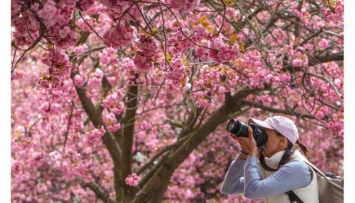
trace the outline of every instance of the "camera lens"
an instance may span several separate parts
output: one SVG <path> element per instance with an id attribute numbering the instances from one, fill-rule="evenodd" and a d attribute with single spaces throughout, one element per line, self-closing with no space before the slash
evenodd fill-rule
<path id="1" fill-rule="evenodd" d="M 249 135 L 248 129 L 248 125 L 245 124 L 239 121 L 234 119 L 230 119 L 227 123 L 226 128 L 227 131 L 233 135 L 237 137 L 248 137 Z M 267 140 L 267 135 L 264 130 L 260 126 L 253 124 L 250 125 L 253 131 L 253 136 L 256 142 L 259 147 L 265 144 Z"/>
<path id="2" fill-rule="evenodd" d="M 232 119 L 230 120 L 229 120 L 226 126 L 226 130 L 232 134 L 238 137 L 248 137 L 248 126 L 245 124 L 237 120 Z"/>
<path id="3" fill-rule="evenodd" d="M 234 119 L 230 119 L 232 120 L 229 120 L 226 126 L 227 131 L 230 132 L 231 132 L 235 124 L 235 120 Z"/>

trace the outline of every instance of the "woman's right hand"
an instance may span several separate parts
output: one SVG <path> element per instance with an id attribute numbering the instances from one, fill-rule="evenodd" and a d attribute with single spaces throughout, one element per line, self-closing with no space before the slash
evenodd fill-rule
<path id="1" fill-rule="evenodd" d="M 258 148 L 256 144 L 256 142 L 253 136 L 253 132 L 251 127 L 249 125 L 248 128 L 248 132 L 249 136 L 247 137 L 238 137 L 230 134 L 230 136 L 233 140 L 237 140 L 241 147 L 242 151 L 251 155 L 256 156 L 258 152 Z"/>
<path id="2" fill-rule="evenodd" d="M 245 154 L 249 154 L 249 151 L 245 149 L 245 148 L 244 144 L 245 145 L 243 141 L 241 142 L 240 143 L 240 139 L 237 138 L 240 138 L 232 134 L 229 134 L 230 138 L 237 141 L 239 144 L 241 148 L 241 153 Z"/>

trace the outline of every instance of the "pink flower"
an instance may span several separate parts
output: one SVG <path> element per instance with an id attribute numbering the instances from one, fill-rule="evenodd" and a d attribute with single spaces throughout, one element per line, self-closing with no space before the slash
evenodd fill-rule
<path id="1" fill-rule="evenodd" d="M 186 12 L 191 11 L 199 7 L 200 0 L 166 0 L 165 2 L 168 4 L 170 4 L 172 8 L 175 8 L 183 12 Z"/>
<path id="2" fill-rule="evenodd" d="M 124 103 L 122 102 L 118 102 L 120 103 L 116 106 L 112 108 L 111 107 L 111 112 L 113 112 L 113 113 L 118 115 L 121 114 L 124 108 Z"/>
<path id="3" fill-rule="evenodd" d="M 95 0 L 79 0 L 79 2 L 77 3 L 79 7 L 80 8 L 84 11 L 90 8 L 95 2 Z"/>
<path id="4" fill-rule="evenodd" d="M 141 50 L 142 50 L 143 54 L 147 56 L 148 57 L 153 57 L 158 50 L 159 46 L 158 41 L 154 38 L 143 34 L 139 36 L 141 37 L 137 43 L 137 47 Z"/>
<path id="5" fill-rule="evenodd" d="M 74 84 L 77 86 L 83 86 L 85 84 L 85 80 L 80 76 L 82 75 L 77 74 L 77 76 L 76 74 L 74 78 L 73 81 L 74 79 Z"/>
<path id="6" fill-rule="evenodd" d="M 99 129 L 96 128 L 90 132 L 87 133 L 88 138 L 88 142 L 91 143 L 100 142 L 101 138 L 105 133 L 104 128 L 102 127 Z"/>
<path id="7" fill-rule="evenodd" d="M 139 70 L 144 71 L 148 70 L 154 67 L 154 64 L 152 60 L 149 56 L 144 55 L 144 53 L 138 52 L 134 55 L 133 59 L 134 63 L 137 67 Z"/>
<path id="8" fill-rule="evenodd" d="M 328 40 L 323 38 L 323 39 L 320 40 L 319 45 L 321 48 L 326 49 L 327 48 L 329 43 Z"/>
<path id="9" fill-rule="evenodd" d="M 118 96 L 116 92 L 112 92 L 114 93 L 109 94 L 103 101 L 101 105 L 102 107 L 107 108 L 112 106 L 118 98 Z"/>
<path id="10" fill-rule="evenodd" d="M 119 129 L 120 129 L 121 126 L 120 123 L 117 123 L 109 126 L 107 126 L 107 129 L 111 132 L 115 132 Z"/>
<path id="11" fill-rule="evenodd" d="M 14 161 L 11 166 L 11 170 L 12 174 L 18 174 L 21 170 L 22 166 L 21 168 L 21 163 L 18 161 Z"/>
<path id="12" fill-rule="evenodd" d="M 127 177 L 126 176 L 125 182 L 126 184 L 131 186 L 136 187 L 138 184 L 140 180 L 140 177 L 136 174 L 134 173 L 132 174 Z"/>
<path id="13" fill-rule="evenodd" d="M 234 45 L 230 47 L 229 45 L 225 44 L 222 38 L 215 38 L 210 45 L 211 50 L 210 48 L 209 52 L 210 56 L 218 62 L 220 63 L 227 62 L 231 60 L 239 55 L 239 46 L 238 44 L 234 44 Z"/>
<path id="14" fill-rule="evenodd" d="M 104 123 L 105 122 L 109 124 L 113 124 L 117 122 L 116 121 L 115 114 L 110 112 L 111 113 L 108 113 L 104 115 L 103 116 Z"/>
<path id="15" fill-rule="evenodd" d="M 322 111 L 318 111 L 315 115 L 316 118 L 318 119 L 322 119 L 324 117 L 324 113 Z"/>
<path id="16" fill-rule="evenodd" d="M 184 70 L 185 67 L 184 66 L 181 58 L 179 58 L 171 60 L 170 67 L 171 65 L 172 70 L 167 73 L 166 76 L 168 79 L 172 80 L 174 84 L 176 84 L 180 83 L 183 79 L 185 75 Z"/>
<path id="17" fill-rule="evenodd" d="M 295 67 L 302 67 L 303 63 L 301 59 L 295 59 L 292 61 L 292 65 Z"/>
<path id="18" fill-rule="evenodd" d="M 127 46 L 132 43 L 136 35 L 136 30 L 134 27 L 126 25 L 127 26 L 117 25 L 113 28 L 105 32 L 105 33 L 103 36 L 104 40 L 106 45 L 115 48 L 119 48 Z"/>

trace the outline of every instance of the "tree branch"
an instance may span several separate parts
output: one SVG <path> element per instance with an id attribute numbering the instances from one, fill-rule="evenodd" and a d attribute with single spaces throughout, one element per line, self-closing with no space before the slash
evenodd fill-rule
<path id="1" fill-rule="evenodd" d="M 344 53 L 342 52 L 343 53 L 332 54 L 328 54 L 314 57 L 312 56 L 308 56 L 308 60 L 309 62 L 308 66 L 313 66 L 324 63 L 335 61 L 343 61 L 344 59 Z M 280 69 L 283 71 L 288 71 L 292 73 L 295 72 L 302 71 L 302 69 L 296 68 L 295 68 L 290 64 Z"/>
<path id="2" fill-rule="evenodd" d="M 113 203 L 113 202 L 110 198 L 108 193 L 100 186 L 96 183 L 94 182 L 90 182 L 92 183 L 84 183 L 83 182 L 82 187 L 86 188 L 90 188 L 96 195 L 97 197 L 106 203 Z"/>

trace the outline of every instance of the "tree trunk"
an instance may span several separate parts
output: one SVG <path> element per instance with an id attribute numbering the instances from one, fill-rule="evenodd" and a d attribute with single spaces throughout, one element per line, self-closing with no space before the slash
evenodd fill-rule
<path id="1" fill-rule="evenodd" d="M 171 177 L 174 172 L 178 167 L 206 137 L 218 127 L 223 122 L 228 119 L 229 115 L 236 112 L 242 108 L 241 103 L 242 100 L 251 93 L 259 90 L 244 89 L 235 94 L 233 97 L 227 96 L 225 102 L 203 125 L 193 134 L 174 152 L 169 155 L 166 160 L 162 160 L 163 163 L 151 178 L 144 186 L 141 190 L 133 200 L 132 203 L 155 203 L 160 202 L 164 199 L 164 194 L 168 186 Z"/>

